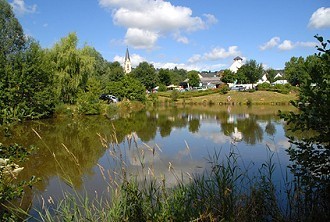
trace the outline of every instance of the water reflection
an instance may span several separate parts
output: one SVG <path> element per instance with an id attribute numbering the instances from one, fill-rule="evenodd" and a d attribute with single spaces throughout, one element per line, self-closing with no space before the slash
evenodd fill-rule
<path id="1" fill-rule="evenodd" d="M 24 165 L 25 169 L 20 179 L 27 179 L 33 175 L 43 179 L 25 197 L 26 207 L 32 204 L 35 208 L 40 204 L 37 197 L 58 197 L 62 196 L 62 190 L 71 189 L 86 191 L 94 195 L 95 191 L 102 194 L 108 185 L 108 181 L 117 175 L 106 173 L 118 167 L 113 160 L 113 152 L 121 152 L 122 158 L 127 166 L 129 173 L 144 170 L 151 174 L 165 176 L 169 186 L 174 185 L 177 178 L 173 176 L 171 168 L 189 175 L 195 172 L 201 172 L 206 164 L 205 158 L 215 149 L 222 149 L 225 155 L 231 145 L 235 145 L 246 162 L 251 161 L 261 164 L 267 157 L 267 147 L 276 152 L 285 166 L 289 160 L 284 150 L 290 145 L 286 139 L 282 121 L 276 116 L 278 107 L 254 107 L 256 108 L 215 106 L 213 107 L 188 107 L 160 108 L 128 115 L 124 118 L 108 119 L 102 116 L 63 118 L 40 121 L 33 121 L 18 125 L 12 130 L 12 137 L 1 137 L 1 143 L 8 144 L 12 141 L 26 146 L 31 145 L 36 145 L 39 149 Z M 289 107 L 281 107 L 281 109 L 293 109 Z M 143 162 L 144 169 L 139 168 Z"/>

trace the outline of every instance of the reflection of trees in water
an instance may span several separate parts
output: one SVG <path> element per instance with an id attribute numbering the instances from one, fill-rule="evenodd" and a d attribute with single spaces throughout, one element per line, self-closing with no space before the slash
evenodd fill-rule
<path id="1" fill-rule="evenodd" d="M 263 131 L 257 122 L 261 119 L 270 122 L 275 117 L 272 115 L 249 115 L 249 118 L 238 119 L 236 122 L 228 122 L 229 115 L 227 111 L 209 113 L 204 110 L 200 111 L 188 108 L 178 109 L 173 109 L 169 108 L 165 110 L 133 113 L 125 118 L 121 118 L 110 120 L 100 116 L 83 117 L 79 118 L 55 119 L 40 121 L 33 121 L 23 124 L 15 126 L 11 138 L 5 137 L 1 138 L 2 143 L 7 144 L 14 141 L 25 146 L 32 144 L 40 149 L 26 162 L 22 179 L 27 179 L 34 175 L 43 179 L 41 182 L 36 184 L 36 188 L 41 191 L 45 190 L 48 185 L 50 178 L 57 175 L 63 178 L 69 178 L 75 188 L 81 188 L 83 175 L 93 174 L 93 169 L 103 155 L 105 151 L 98 134 L 110 141 L 115 141 L 114 136 L 119 143 L 124 141 L 126 136 L 135 133 L 144 143 L 154 139 L 158 129 L 162 137 L 168 136 L 174 128 L 187 128 L 190 132 L 195 133 L 199 131 L 201 124 L 202 118 L 216 119 L 219 123 L 224 134 L 229 136 L 234 132 L 236 127 L 238 131 L 242 133 L 244 141 L 250 144 L 254 144 L 263 139 Z M 267 133 L 275 132 L 273 126 L 265 128 Z M 33 127 L 42 137 L 42 142 L 32 130 Z"/>
<path id="2" fill-rule="evenodd" d="M 275 135 L 276 131 L 276 129 L 274 123 L 273 123 L 270 121 L 268 121 L 266 127 L 265 126 L 265 131 L 268 135 L 272 136 Z"/>

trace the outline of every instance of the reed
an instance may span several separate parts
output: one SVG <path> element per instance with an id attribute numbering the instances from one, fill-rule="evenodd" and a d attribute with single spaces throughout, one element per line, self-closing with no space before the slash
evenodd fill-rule
<path id="1" fill-rule="evenodd" d="M 94 199 L 76 192 L 69 194 L 65 193 L 64 198 L 60 201 L 55 201 L 38 210 L 39 218 L 33 218 L 42 221 L 303 221 L 311 215 L 299 215 L 295 213 L 299 204 L 294 201 L 299 200 L 300 190 L 289 189 L 291 186 L 298 185 L 295 181 L 289 181 L 285 178 L 286 190 L 282 190 L 275 185 L 273 175 L 277 164 L 274 160 L 274 154 L 270 154 L 268 159 L 258 170 L 254 175 L 250 173 L 253 163 L 247 165 L 243 164 L 239 154 L 234 144 L 230 148 L 229 154 L 224 158 L 221 151 L 215 151 L 207 157 L 208 166 L 202 174 L 190 174 L 176 170 L 172 163 L 168 162 L 168 170 L 175 179 L 176 185 L 172 187 L 168 186 L 165 176 L 156 174 L 153 162 L 146 162 L 146 155 L 156 158 L 162 150 L 157 146 L 151 147 L 145 144 L 143 148 L 139 147 L 134 136 L 127 136 L 126 143 L 129 149 L 135 149 L 135 159 L 139 166 L 133 171 L 129 171 L 123 155 L 122 149 L 116 140 L 115 132 L 109 139 L 99 135 L 101 141 L 107 151 L 111 169 L 98 165 L 103 178 L 108 183 L 108 189 L 101 194 L 96 193 Z M 278 196 L 278 192 L 287 192 L 288 204 L 284 206 Z M 74 154 L 67 150 L 74 160 Z M 191 150 L 187 144 L 187 151 Z"/>

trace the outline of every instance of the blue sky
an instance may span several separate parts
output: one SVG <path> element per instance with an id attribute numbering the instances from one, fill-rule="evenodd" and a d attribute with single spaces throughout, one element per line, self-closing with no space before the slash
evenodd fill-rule
<path id="1" fill-rule="evenodd" d="M 7 0 L 13 7 L 16 16 L 23 27 L 25 34 L 33 37 L 45 48 L 49 48 L 71 32 L 76 32 L 79 40 L 80 48 L 85 44 L 93 47 L 98 51 L 109 61 L 123 62 L 127 46 L 129 49 L 133 67 L 144 61 L 151 63 L 157 68 L 183 68 L 188 70 L 209 71 L 215 71 L 228 68 L 236 56 L 240 56 L 246 60 L 254 59 L 266 68 L 283 69 L 287 61 L 293 56 L 301 56 L 305 57 L 316 52 L 315 47 L 317 42 L 313 35 L 318 34 L 329 40 L 330 34 L 330 0 L 324 0 L 223 0 L 174 0 L 170 1 L 154 0 L 29 0 Z"/>

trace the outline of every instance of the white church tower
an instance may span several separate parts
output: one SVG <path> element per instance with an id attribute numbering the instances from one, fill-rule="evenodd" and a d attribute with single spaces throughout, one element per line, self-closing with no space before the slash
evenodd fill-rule
<path id="1" fill-rule="evenodd" d="M 233 63 L 230 67 L 229 70 L 235 73 L 236 73 L 239 68 L 243 65 L 243 61 L 242 63 L 243 59 L 240 57 L 238 56 L 234 58 L 234 62 Z"/>
<path id="2" fill-rule="evenodd" d="M 131 67 L 131 62 L 128 49 L 127 47 L 124 63 L 124 73 L 126 74 L 130 73 L 132 68 Z"/>

